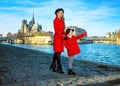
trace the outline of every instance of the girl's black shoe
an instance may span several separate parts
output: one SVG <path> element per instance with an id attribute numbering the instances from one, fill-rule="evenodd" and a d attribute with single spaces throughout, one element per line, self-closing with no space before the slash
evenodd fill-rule
<path id="1" fill-rule="evenodd" d="M 73 69 L 68 69 L 68 75 L 76 75 L 76 73 L 71 70 Z"/>

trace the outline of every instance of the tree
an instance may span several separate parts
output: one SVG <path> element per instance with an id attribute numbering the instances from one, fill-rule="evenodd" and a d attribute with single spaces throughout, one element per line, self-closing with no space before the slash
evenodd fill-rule
<path id="1" fill-rule="evenodd" d="M 7 35 L 8 39 L 9 38 L 13 37 L 12 33 L 10 32 L 8 32 Z"/>
<path id="2" fill-rule="evenodd" d="M 18 33 L 16 37 L 17 38 L 24 38 L 25 36 L 25 34 L 23 33 Z"/>
<path id="3" fill-rule="evenodd" d="M 116 37 L 119 38 L 120 38 L 120 31 L 119 29 L 116 33 Z"/>

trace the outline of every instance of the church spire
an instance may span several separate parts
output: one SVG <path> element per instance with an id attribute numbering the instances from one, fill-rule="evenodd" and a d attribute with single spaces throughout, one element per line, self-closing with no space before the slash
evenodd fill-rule
<path id="1" fill-rule="evenodd" d="M 34 15 L 34 9 L 33 12 L 32 23 L 35 24 Z"/>

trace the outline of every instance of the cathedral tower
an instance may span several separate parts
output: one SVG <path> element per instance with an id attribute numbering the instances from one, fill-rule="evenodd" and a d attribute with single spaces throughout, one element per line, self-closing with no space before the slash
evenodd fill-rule
<path id="1" fill-rule="evenodd" d="M 33 10 L 33 15 L 32 19 L 29 23 L 30 27 L 32 27 L 35 23 L 34 15 L 34 11 Z"/>

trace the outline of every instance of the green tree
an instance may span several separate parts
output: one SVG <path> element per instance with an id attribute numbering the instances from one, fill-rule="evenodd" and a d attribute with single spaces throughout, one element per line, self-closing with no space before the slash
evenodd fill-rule
<path id="1" fill-rule="evenodd" d="M 42 36 L 43 34 L 39 32 L 37 32 L 33 34 L 34 37 L 38 36 Z"/>

